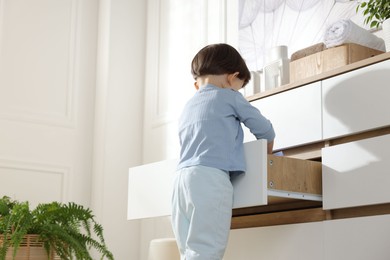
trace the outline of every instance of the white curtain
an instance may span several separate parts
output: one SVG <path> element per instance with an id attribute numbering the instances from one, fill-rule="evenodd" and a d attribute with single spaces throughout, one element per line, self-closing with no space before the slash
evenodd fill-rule
<path id="1" fill-rule="evenodd" d="M 263 68 L 265 60 L 265 53 L 275 46 L 284 45 L 288 46 L 289 56 L 296 51 L 318 43 L 322 42 L 324 31 L 331 24 L 342 18 L 348 18 L 364 28 L 362 15 L 356 15 L 356 1 L 342 0 L 335 1 L 331 0 L 239 0 L 239 49 L 246 61 L 250 70 L 259 70 Z"/>

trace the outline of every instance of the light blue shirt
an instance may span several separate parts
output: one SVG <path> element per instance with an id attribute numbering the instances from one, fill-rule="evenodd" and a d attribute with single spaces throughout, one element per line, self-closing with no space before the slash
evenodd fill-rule
<path id="1" fill-rule="evenodd" d="M 270 121 L 263 116 L 258 109 L 253 106 L 243 97 L 241 93 L 231 89 L 220 88 L 210 84 L 208 84 L 199 89 L 186 105 L 179 120 L 179 137 L 181 148 L 178 169 L 191 166 L 200 165 L 217 168 L 232 173 L 245 172 L 245 162 L 243 146 L 243 131 L 241 125 L 241 121 L 255 135 L 257 139 L 266 139 L 271 142 L 275 137 L 275 133 Z"/>

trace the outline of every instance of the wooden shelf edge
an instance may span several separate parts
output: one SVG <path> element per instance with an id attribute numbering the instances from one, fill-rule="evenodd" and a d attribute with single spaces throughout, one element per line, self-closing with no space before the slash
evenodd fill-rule
<path id="1" fill-rule="evenodd" d="M 271 203 L 268 205 L 249 207 L 245 208 L 233 209 L 233 217 L 241 217 L 251 215 L 265 214 L 278 212 L 296 210 L 300 210 L 312 208 L 322 208 L 322 202 L 318 201 L 312 201 L 293 199 L 274 198 L 269 195 L 268 199 Z"/>
<path id="2" fill-rule="evenodd" d="M 323 211 L 322 208 L 313 208 L 311 209 L 295 210 L 269 213 L 253 215 L 234 217 L 232 218 L 231 229 L 251 228 L 256 227 L 274 226 L 276 225 L 293 224 L 313 222 L 325 220 L 327 216 L 326 211 Z"/>
<path id="3" fill-rule="evenodd" d="M 239 216 L 233 216 L 231 224 L 231 229 L 236 229 L 260 227 L 291 224 L 295 224 L 315 222 L 336 220 L 361 217 L 365 217 L 383 215 L 390 215 L 390 203 L 385 203 L 381 204 L 361 206 L 348 208 L 325 210 L 321 207 L 290 210 L 274 212 L 268 212 L 256 214 Z"/>
<path id="4" fill-rule="evenodd" d="M 380 215 L 385 215 L 390 214 L 390 203 L 385 203 L 383 204 L 371 205 L 355 207 L 338 209 L 334 209 L 330 211 L 330 219 L 333 220 L 350 218 L 359 217 L 364 217 Z"/>
<path id="5" fill-rule="evenodd" d="M 294 147 L 290 147 L 278 150 L 279 151 L 283 151 L 284 156 L 298 159 L 311 160 L 321 160 L 322 156 L 321 149 L 328 146 L 332 146 L 350 142 L 371 138 L 385 135 L 390 134 L 390 126 L 384 126 L 378 128 L 366 130 L 358 133 L 350 134 L 344 136 L 327 139 L 322 140 L 317 142 L 303 145 Z"/>

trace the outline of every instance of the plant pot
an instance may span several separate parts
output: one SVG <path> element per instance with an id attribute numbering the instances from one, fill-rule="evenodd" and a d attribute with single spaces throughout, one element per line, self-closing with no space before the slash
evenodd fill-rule
<path id="1" fill-rule="evenodd" d="M 382 23 L 382 25 L 383 35 L 385 43 L 386 48 L 386 52 L 390 52 L 390 18 L 386 20 Z"/>
<path id="2" fill-rule="evenodd" d="M 49 260 L 47 259 L 54 260 L 60 260 L 60 258 L 53 252 L 50 253 L 50 258 L 48 258 L 47 254 L 42 242 L 39 239 L 38 235 L 26 235 L 23 239 L 23 240 L 18 250 L 16 255 L 15 260 Z M 14 248 L 10 247 L 7 252 L 6 258 L 4 259 L 8 260 L 12 260 L 13 258 L 13 249 Z M 0 237 L 0 245 L 3 241 L 3 237 Z"/>

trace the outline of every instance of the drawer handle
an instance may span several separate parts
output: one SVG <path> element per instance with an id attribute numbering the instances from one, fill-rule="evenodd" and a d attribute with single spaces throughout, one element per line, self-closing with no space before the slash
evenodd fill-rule
<path id="1" fill-rule="evenodd" d="M 270 187 L 272 188 L 274 185 L 273 181 L 270 181 L 269 184 Z"/>
<path id="2" fill-rule="evenodd" d="M 270 164 L 272 167 L 273 164 L 273 160 L 270 160 L 269 162 L 269 166 Z"/>

